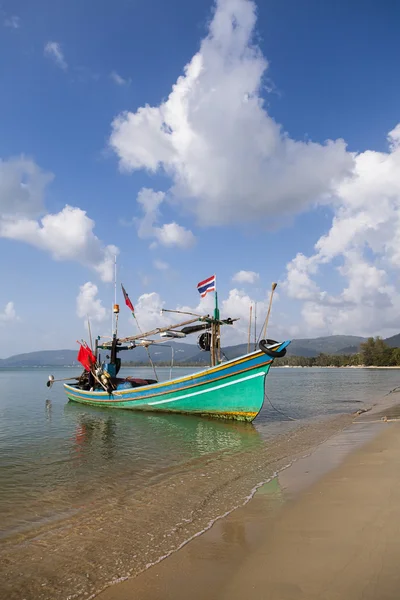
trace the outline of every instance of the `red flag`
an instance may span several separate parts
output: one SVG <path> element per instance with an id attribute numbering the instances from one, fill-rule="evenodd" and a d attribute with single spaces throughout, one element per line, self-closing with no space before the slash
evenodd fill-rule
<path id="1" fill-rule="evenodd" d="M 121 285 L 122 291 L 124 296 L 125 302 L 128 308 L 130 309 L 133 314 L 134 312 L 134 307 L 132 304 L 131 300 L 130 300 L 128 295 L 122 284 Z"/>
<path id="2" fill-rule="evenodd" d="M 86 371 L 90 371 L 92 366 L 95 364 L 96 360 L 90 348 L 86 346 L 86 347 L 81 344 L 78 352 L 77 359 L 82 365 Z"/>

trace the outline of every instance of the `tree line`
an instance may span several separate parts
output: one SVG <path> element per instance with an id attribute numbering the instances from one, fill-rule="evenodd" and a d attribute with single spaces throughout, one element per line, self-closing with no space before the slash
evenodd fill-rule
<path id="1" fill-rule="evenodd" d="M 313 367 L 311 366 L 326 367 L 332 366 L 336 367 L 357 366 L 400 366 L 400 348 L 392 348 L 387 345 L 381 337 L 371 337 L 361 344 L 358 353 L 350 354 L 328 354 L 322 353 L 315 357 L 293 356 L 287 356 L 275 362 L 273 366 L 290 366 Z"/>

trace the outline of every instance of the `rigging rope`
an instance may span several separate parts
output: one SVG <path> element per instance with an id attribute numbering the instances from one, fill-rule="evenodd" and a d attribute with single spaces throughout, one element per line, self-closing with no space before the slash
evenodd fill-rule
<path id="1" fill-rule="evenodd" d="M 275 411 L 279 413 L 287 419 L 293 421 L 297 421 L 298 419 L 291 417 L 288 415 L 287 415 L 280 410 L 275 406 L 274 405 L 270 399 L 266 391 L 265 392 L 265 396 L 269 402 L 271 406 Z"/>

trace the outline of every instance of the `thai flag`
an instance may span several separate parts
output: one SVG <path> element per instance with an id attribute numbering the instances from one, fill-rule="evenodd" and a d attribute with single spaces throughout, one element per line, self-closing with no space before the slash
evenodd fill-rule
<path id="1" fill-rule="evenodd" d="M 198 292 L 201 294 L 201 298 L 206 296 L 208 292 L 215 291 L 216 289 L 216 276 L 214 275 L 201 282 L 197 285 Z"/>

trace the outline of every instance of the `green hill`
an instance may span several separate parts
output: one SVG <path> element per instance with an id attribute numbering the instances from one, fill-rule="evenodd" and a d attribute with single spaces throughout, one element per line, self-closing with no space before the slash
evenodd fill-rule
<path id="1" fill-rule="evenodd" d="M 359 336 L 337 335 L 308 339 L 294 339 L 288 348 L 288 356 L 301 356 L 309 358 L 316 357 L 320 354 L 353 354 L 358 352 L 360 344 L 367 339 Z M 22 367 L 67 366 L 79 365 L 76 360 L 77 350 L 62 349 L 64 350 L 55 350 L 39 351 L 15 355 L 5 359 L 0 359 L 0 368 Z M 188 364 L 209 365 L 209 353 L 200 351 L 197 345 L 173 341 L 166 344 L 154 346 L 150 348 L 151 357 L 155 364 L 170 363 L 172 354 L 171 346 L 173 346 L 174 364 Z M 131 362 L 145 365 L 149 363 L 146 349 L 139 347 L 132 350 L 127 351 L 122 354 L 123 363 Z M 223 353 L 228 360 L 247 353 L 247 343 L 223 347 Z M 384 340 L 390 347 L 400 347 L 400 333 Z M 102 350 L 101 355 L 102 360 L 106 359 L 106 352 Z M 254 349 L 253 343 L 250 350 Z"/>

